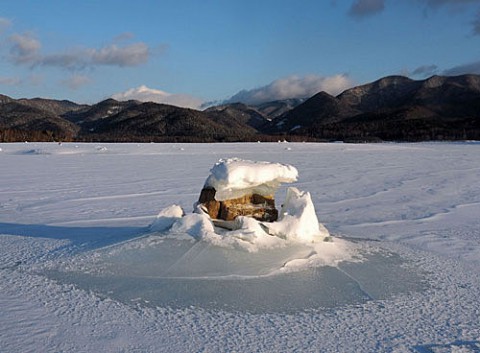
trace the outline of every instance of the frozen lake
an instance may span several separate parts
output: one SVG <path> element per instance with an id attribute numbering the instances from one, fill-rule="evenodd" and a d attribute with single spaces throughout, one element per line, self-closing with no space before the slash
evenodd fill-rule
<path id="1" fill-rule="evenodd" d="M 253 253 L 236 250 L 218 248 L 200 241 L 193 245 L 187 241 L 165 240 L 154 245 L 150 243 L 148 248 L 123 250 L 110 254 L 96 251 L 95 256 L 103 257 L 87 264 L 83 261 L 75 264 L 79 269 L 64 271 L 59 270 L 42 273 L 62 283 L 74 283 L 80 288 L 129 304 L 138 302 L 145 306 L 155 307 L 159 306 L 179 309 L 193 307 L 212 310 L 219 309 L 235 312 L 266 313 L 276 312 L 294 314 L 300 311 L 331 308 L 360 303 L 377 299 L 386 299 L 398 294 L 424 290 L 427 286 L 420 270 L 395 253 L 377 252 L 363 255 L 362 262 L 344 262 L 334 266 L 320 266 L 283 274 L 268 274 L 281 267 L 286 259 L 299 258 L 308 254 L 300 249 L 286 249 Z"/>
<path id="2" fill-rule="evenodd" d="M 0 351 L 97 351 L 128 352 L 224 351 L 425 352 L 480 352 L 480 158 L 480 143 L 370 144 L 250 143 L 243 144 L 0 144 L 0 311 Z M 250 252 L 186 238 L 173 238 L 147 229 L 162 208 L 176 203 L 189 213 L 214 162 L 229 157 L 291 164 L 299 170 L 299 180 L 292 185 L 311 193 L 318 219 L 333 235 L 335 245 L 350 250 L 351 255 L 333 262 L 326 254 L 325 261 L 293 268 L 289 264 L 304 263 L 311 255 L 311 248 L 300 243 Z M 276 194 L 277 204 L 285 198 L 285 188 Z"/>

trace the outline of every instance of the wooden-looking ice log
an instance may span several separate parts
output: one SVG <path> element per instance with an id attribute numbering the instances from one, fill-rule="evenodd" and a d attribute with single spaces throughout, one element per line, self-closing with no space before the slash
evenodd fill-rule
<path id="1" fill-rule="evenodd" d="M 228 221 L 232 221 L 238 216 L 248 216 L 261 221 L 272 222 L 278 220 L 278 211 L 275 207 L 274 195 L 264 196 L 257 194 L 249 194 L 239 198 L 220 201 L 216 201 L 215 196 L 216 190 L 212 187 L 206 187 L 202 189 L 198 202 L 204 205 L 209 215 L 213 219 L 220 219 Z"/>

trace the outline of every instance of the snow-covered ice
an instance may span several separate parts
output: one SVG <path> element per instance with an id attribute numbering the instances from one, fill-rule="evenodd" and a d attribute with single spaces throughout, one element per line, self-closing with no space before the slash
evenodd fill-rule
<path id="1" fill-rule="evenodd" d="M 226 144 L 1 144 L 0 162 L 0 352 L 58 351 L 161 352 L 251 351 L 266 352 L 480 352 L 480 153 L 480 143 L 465 143 L 375 144 L 328 144 L 288 143 L 289 149 L 278 143 Z M 285 200 L 283 213 L 291 215 L 304 204 L 309 221 L 315 216 L 326 228 L 314 221 L 312 234 L 329 230 L 334 242 L 301 242 L 268 235 L 259 237 L 263 229 L 250 219 L 239 219 L 239 229 L 230 237 L 206 223 L 202 215 L 191 212 L 212 165 L 222 160 L 266 161 L 296 168 L 291 188 L 279 187 L 275 199 Z"/>
<path id="2" fill-rule="evenodd" d="M 297 180 L 298 172 L 296 168 L 290 165 L 260 161 L 252 161 L 235 158 L 222 159 L 210 170 L 210 174 L 205 183 L 204 187 L 212 187 L 216 189 L 215 199 L 219 201 L 241 197 L 247 194 L 251 194 L 256 193 L 265 196 L 271 195 L 275 193 L 281 183 L 291 183 Z"/>

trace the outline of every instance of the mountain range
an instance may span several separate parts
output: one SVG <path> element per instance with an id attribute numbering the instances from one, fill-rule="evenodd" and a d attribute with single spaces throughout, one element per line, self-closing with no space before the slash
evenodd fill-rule
<path id="1" fill-rule="evenodd" d="M 463 75 L 459 76 L 433 76 L 424 80 L 414 80 L 401 76 L 388 76 L 371 83 L 348 89 L 336 97 L 322 91 L 307 99 L 290 99 L 265 103 L 254 106 L 237 103 L 214 106 L 202 111 L 149 102 L 105 100 L 93 105 L 78 104 L 70 101 L 37 98 L 31 99 L 14 99 L 0 94 L 0 141 L 48 141 L 167 142 L 274 141 L 280 139 L 318 141 L 407 141 L 480 139 L 480 75 Z"/>

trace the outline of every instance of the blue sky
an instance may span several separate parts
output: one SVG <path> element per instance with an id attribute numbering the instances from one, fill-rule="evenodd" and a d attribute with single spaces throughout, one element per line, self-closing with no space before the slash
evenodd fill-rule
<path id="1" fill-rule="evenodd" d="M 233 99 L 253 103 L 290 97 L 309 96 L 321 90 L 334 94 L 354 85 L 370 82 L 384 76 L 400 74 L 419 80 L 434 74 L 453 75 L 467 73 L 480 73 L 480 0 L 315 0 L 290 1 L 168 0 L 159 1 L 147 0 L 127 1 L 7 0 L 2 3 L 0 11 L 0 93 L 15 97 L 41 97 L 71 100 L 82 103 L 94 103 L 106 98 L 151 100 L 185 106 L 198 107 L 204 102 Z"/>

